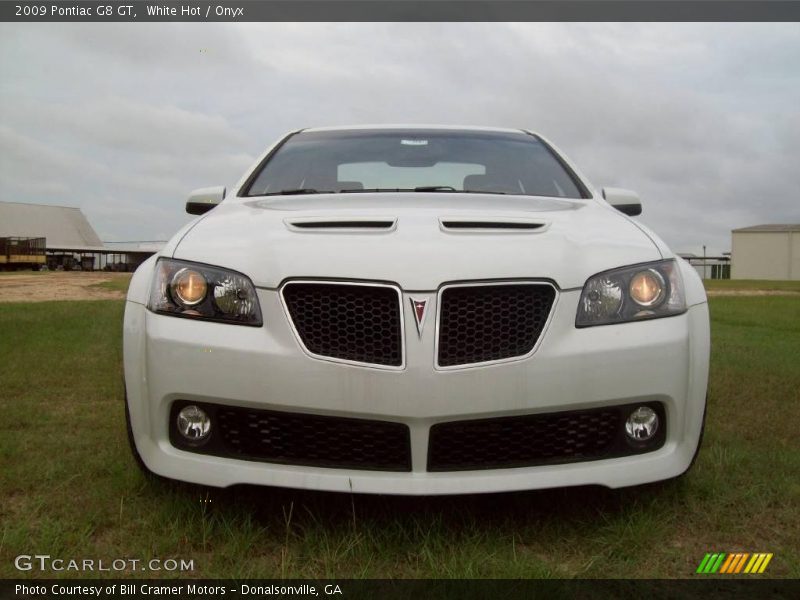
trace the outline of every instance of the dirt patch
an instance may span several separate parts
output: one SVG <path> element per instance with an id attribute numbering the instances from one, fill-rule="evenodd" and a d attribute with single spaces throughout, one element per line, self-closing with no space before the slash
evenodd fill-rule
<path id="1" fill-rule="evenodd" d="M 800 296 L 800 292 L 789 290 L 768 290 L 746 289 L 727 289 L 723 290 L 707 290 L 707 294 L 709 297 L 722 296 Z"/>
<path id="2" fill-rule="evenodd" d="M 125 298 L 125 292 L 98 287 L 97 284 L 118 279 L 128 279 L 131 275 L 120 273 L 88 272 L 55 272 L 33 273 L 22 273 L 0 274 L 0 302 L 37 302 L 59 300 L 94 300 L 121 299 Z"/>

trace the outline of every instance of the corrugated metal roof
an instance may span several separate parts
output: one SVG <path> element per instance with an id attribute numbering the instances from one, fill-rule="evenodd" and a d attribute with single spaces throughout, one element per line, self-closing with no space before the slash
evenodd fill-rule
<path id="1" fill-rule="evenodd" d="M 91 226 L 80 208 L 11 202 L 0 202 L 0 237 L 45 237 L 47 249 L 96 250 L 104 250 L 105 246 Z"/>
<path id="2" fill-rule="evenodd" d="M 800 224 L 765 224 L 761 225 L 757 225 L 731 230 L 735 233 L 740 232 L 785 232 L 800 232 Z"/>

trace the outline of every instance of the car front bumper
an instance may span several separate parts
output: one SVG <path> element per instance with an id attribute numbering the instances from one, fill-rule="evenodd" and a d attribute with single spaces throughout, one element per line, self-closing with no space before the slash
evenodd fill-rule
<path id="1" fill-rule="evenodd" d="M 126 389 L 134 439 L 139 455 L 150 470 L 165 477 L 218 487 L 252 484 L 344 492 L 422 495 L 494 492 L 595 484 L 616 488 L 671 478 L 685 472 L 693 459 L 701 433 L 708 375 L 709 335 L 707 304 L 698 304 L 678 316 L 633 323 L 577 329 L 574 324 L 580 290 L 561 291 L 548 324 L 533 355 L 517 361 L 441 371 L 434 367 L 434 326 L 424 329 L 421 338 L 413 327 L 406 327 L 406 356 L 403 370 L 388 370 L 332 362 L 311 357 L 301 348 L 286 316 L 277 290 L 258 290 L 265 326 L 257 328 L 197 321 L 155 314 L 133 301 L 126 304 L 124 335 Z M 181 400 L 237 407 L 402 423 L 410 428 L 411 470 L 402 472 L 280 464 L 200 454 L 175 447 L 170 440 L 171 406 Z M 436 472 L 428 470 L 430 427 L 444 422 L 572 411 L 655 401 L 663 405 L 667 423 L 665 440 L 659 449 L 641 454 L 581 462 L 522 467 Z M 403 297 L 407 323 L 413 322 L 407 294 Z"/>

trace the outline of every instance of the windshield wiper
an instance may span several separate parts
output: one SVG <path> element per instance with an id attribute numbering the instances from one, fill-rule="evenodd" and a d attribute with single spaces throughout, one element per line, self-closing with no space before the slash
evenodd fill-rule
<path id="1" fill-rule="evenodd" d="M 496 191 L 482 190 L 468 190 L 457 190 L 461 193 L 476 194 L 488 194 L 505 195 L 509 195 L 509 192 Z M 520 193 L 519 195 L 528 195 Z"/>
<path id="2" fill-rule="evenodd" d="M 319 191 L 315 189 L 311 188 L 299 188 L 295 189 L 290 189 L 282 190 L 278 192 L 274 192 L 262 194 L 266 196 L 279 195 L 294 195 L 307 194 L 330 193 L 334 193 L 329 191 Z"/>
<path id="3" fill-rule="evenodd" d="M 451 192 L 477 194 L 492 194 L 505 195 L 509 194 L 508 192 L 481 190 L 459 190 L 451 186 L 444 185 L 440 186 L 420 186 L 413 188 L 368 188 L 346 189 L 341 190 L 337 193 L 364 193 L 387 192 Z M 331 192 L 318 192 L 321 193 L 333 193 Z M 316 193 L 315 191 L 306 193 Z M 294 192 L 298 194 L 303 192 Z"/>
<path id="4" fill-rule="evenodd" d="M 351 193 L 374 192 L 396 192 L 415 191 L 410 188 L 358 188 L 356 189 L 343 189 L 338 193 Z"/>
<path id="5" fill-rule="evenodd" d="M 425 192 L 448 191 L 456 192 L 457 191 L 454 187 L 445 185 L 439 185 L 435 186 L 420 186 L 413 188 L 369 188 L 347 189 L 342 189 L 339 193 L 375 192 Z"/>

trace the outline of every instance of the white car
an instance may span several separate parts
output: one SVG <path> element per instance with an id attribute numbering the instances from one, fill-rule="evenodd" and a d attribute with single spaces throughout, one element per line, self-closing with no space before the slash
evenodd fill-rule
<path id="1" fill-rule="evenodd" d="M 630 217 L 642 212 L 636 193 L 618 189 L 595 190 L 566 157 L 539 135 L 518 129 L 377 126 L 309 129 L 290 133 L 266 152 L 228 195 L 223 188 L 207 188 L 191 194 L 186 210 L 200 216 L 176 234 L 166 247 L 136 270 L 129 289 L 124 320 L 124 358 L 129 432 L 135 457 L 145 469 L 163 477 L 211 486 L 253 484 L 345 492 L 422 495 L 492 492 L 593 484 L 615 488 L 677 477 L 687 471 L 698 451 L 704 424 L 710 343 L 707 300 L 700 277 L 652 232 Z"/>

